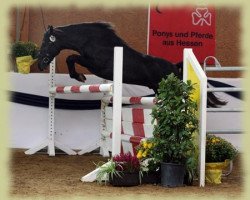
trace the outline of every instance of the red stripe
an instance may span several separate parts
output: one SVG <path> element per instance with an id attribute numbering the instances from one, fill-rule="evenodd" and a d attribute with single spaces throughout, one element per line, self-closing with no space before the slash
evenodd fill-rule
<path id="1" fill-rule="evenodd" d="M 132 108 L 132 114 L 133 122 L 140 123 L 144 123 L 144 112 L 143 108 Z"/>
<path id="2" fill-rule="evenodd" d="M 133 151 L 132 155 L 136 155 L 136 148 L 138 145 L 139 144 L 131 143 L 132 145 L 132 149 Z"/>
<path id="3" fill-rule="evenodd" d="M 80 92 L 80 86 L 72 86 L 71 88 L 71 92 L 78 93 Z"/>
<path id="4" fill-rule="evenodd" d="M 121 141 L 121 152 L 120 150 L 121 154 L 124 154 L 124 149 Z"/>
<path id="5" fill-rule="evenodd" d="M 56 88 L 56 92 L 59 93 L 64 93 L 64 86 L 57 86 Z"/>
<path id="6" fill-rule="evenodd" d="M 131 138 L 130 136 L 130 141 L 128 141 L 132 144 L 133 154 L 134 155 L 136 155 L 136 149 L 140 142 L 142 138 L 141 137 L 133 136 Z"/>
<path id="7" fill-rule="evenodd" d="M 145 137 L 144 128 L 142 123 L 132 123 L 134 135 L 135 136 Z"/>
<path id="8" fill-rule="evenodd" d="M 98 87 L 101 85 L 90 85 L 89 87 L 89 91 L 92 92 L 100 92 L 100 88 Z"/>
<path id="9" fill-rule="evenodd" d="M 133 104 L 140 104 L 141 102 L 141 97 L 131 97 L 130 99 L 130 103 Z"/>
<path id="10" fill-rule="evenodd" d="M 155 97 L 153 100 L 154 105 L 155 104 L 157 103 L 157 99 Z"/>
<path id="11" fill-rule="evenodd" d="M 131 136 L 129 140 L 130 143 L 134 143 L 138 145 L 143 138 L 141 137 L 135 136 Z"/>

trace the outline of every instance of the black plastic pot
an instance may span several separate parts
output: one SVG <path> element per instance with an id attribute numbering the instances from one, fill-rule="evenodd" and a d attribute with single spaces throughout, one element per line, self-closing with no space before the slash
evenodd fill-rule
<path id="1" fill-rule="evenodd" d="M 142 180 L 142 184 L 156 184 L 160 183 L 161 178 L 160 175 L 160 171 L 157 171 L 153 172 L 143 173 Z"/>
<path id="2" fill-rule="evenodd" d="M 185 169 L 184 165 L 172 163 L 166 163 L 162 162 L 161 165 L 161 185 L 167 187 L 176 187 L 183 186 L 184 177 L 185 173 Z"/>
<path id="3" fill-rule="evenodd" d="M 116 176 L 114 175 L 112 180 L 111 176 L 109 176 L 109 183 L 114 186 L 121 187 L 125 187 L 136 186 L 140 184 L 139 176 L 139 172 L 129 173 L 131 172 L 122 172 L 121 174 L 120 172 L 121 178 L 120 176 Z"/>
<path id="4" fill-rule="evenodd" d="M 189 174 L 186 170 L 184 178 L 184 183 L 183 181 L 184 185 L 191 186 L 193 185 L 193 180 L 194 182 L 193 177 L 193 175 L 190 179 Z"/>

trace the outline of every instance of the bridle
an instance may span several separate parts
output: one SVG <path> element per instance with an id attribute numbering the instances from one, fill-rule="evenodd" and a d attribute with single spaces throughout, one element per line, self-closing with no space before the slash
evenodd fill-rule
<path id="1" fill-rule="evenodd" d="M 50 59 L 51 56 L 47 53 L 45 57 L 42 59 L 43 63 L 47 63 L 45 64 L 49 63 Z M 49 38 L 50 42 L 54 43 L 56 41 L 56 37 L 53 35 L 52 34 Z"/>

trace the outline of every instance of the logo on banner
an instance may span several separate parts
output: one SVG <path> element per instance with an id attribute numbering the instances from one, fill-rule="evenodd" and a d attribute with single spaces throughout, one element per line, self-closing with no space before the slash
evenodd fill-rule
<path id="1" fill-rule="evenodd" d="M 192 21 L 193 25 L 198 25 L 203 26 L 204 23 L 209 26 L 211 26 L 211 21 L 212 15 L 208 10 L 208 8 L 196 8 L 196 11 L 192 13 Z"/>

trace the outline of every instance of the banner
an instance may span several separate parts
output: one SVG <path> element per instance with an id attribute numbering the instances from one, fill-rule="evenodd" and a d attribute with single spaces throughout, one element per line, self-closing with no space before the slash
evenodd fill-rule
<path id="1" fill-rule="evenodd" d="M 215 56 L 215 9 L 212 7 L 169 7 L 151 6 L 149 14 L 150 14 L 149 28 L 148 47 L 148 54 L 166 59 L 167 60 L 174 63 L 182 62 L 183 58 L 183 48 L 192 48 L 195 55 L 200 63 L 203 63 L 204 59 L 208 56 Z"/>

